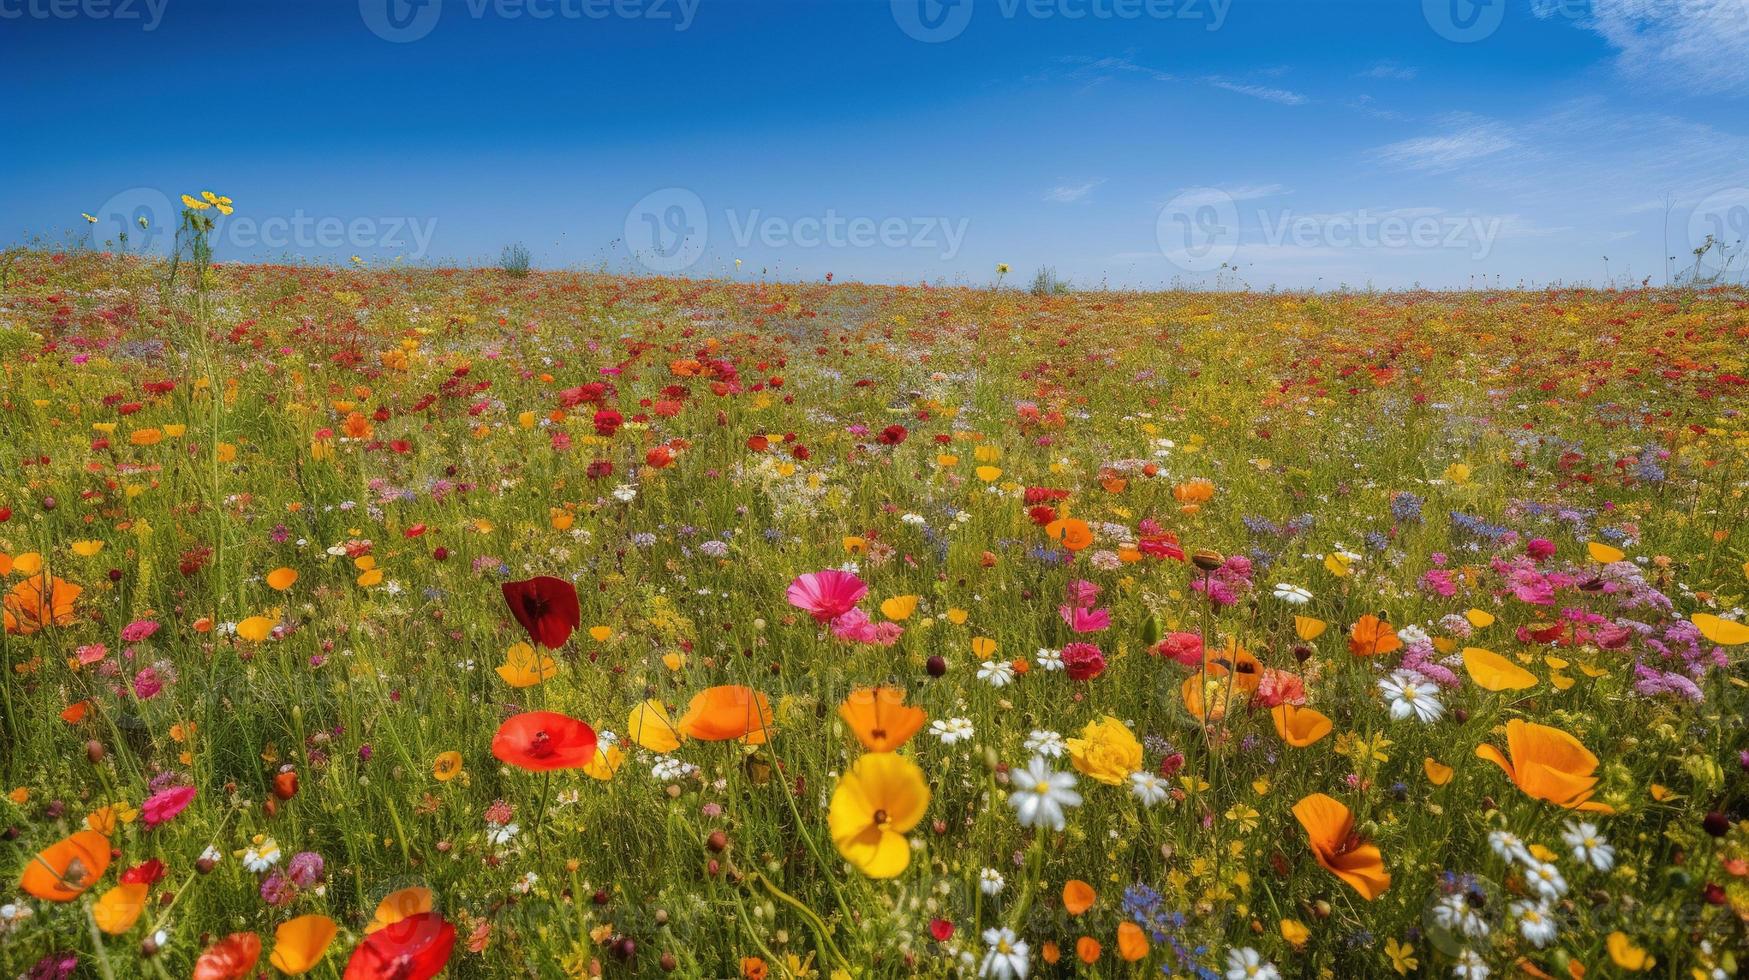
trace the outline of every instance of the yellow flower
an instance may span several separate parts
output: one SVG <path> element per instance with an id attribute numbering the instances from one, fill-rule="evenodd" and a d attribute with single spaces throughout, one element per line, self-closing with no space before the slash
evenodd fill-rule
<path id="1" fill-rule="evenodd" d="M 1401 975 L 1405 975 L 1417 969 L 1419 964 L 1414 955 L 1414 949 L 1412 945 L 1400 942 L 1394 938 L 1388 938 L 1385 944 L 1385 951 L 1394 971 Z"/>
<path id="2" fill-rule="evenodd" d="M 871 878 L 891 878 L 902 872 L 909 864 L 912 848 L 904 835 L 923 819 L 931 795 L 921 770 L 914 762 L 897 754 L 888 752 L 864 755 L 840 779 L 829 804 L 828 823 L 835 846 L 844 859 Z"/>
<path id="3" fill-rule="evenodd" d="M 1094 780 L 1111 785 L 1120 785 L 1133 773 L 1143 768 L 1143 746 L 1119 719 L 1108 715 L 1085 726 L 1081 737 L 1066 740 L 1073 768 Z"/>
<path id="4" fill-rule="evenodd" d="M 1294 919 L 1283 919 L 1279 924 L 1279 930 L 1284 940 L 1296 951 L 1302 950 L 1309 939 L 1310 932 L 1308 927 L 1303 923 Z"/>
<path id="5" fill-rule="evenodd" d="M 451 780 L 462 773 L 463 759 L 460 753 L 454 750 L 442 752 L 436 757 L 433 767 L 433 775 L 439 782 L 446 782 Z"/>
<path id="6" fill-rule="evenodd" d="M 1650 969 L 1657 962 L 1646 950 L 1635 945 L 1627 935 L 1620 931 L 1614 931 L 1607 937 L 1606 946 L 1612 961 L 1621 969 L 1634 972 Z"/>

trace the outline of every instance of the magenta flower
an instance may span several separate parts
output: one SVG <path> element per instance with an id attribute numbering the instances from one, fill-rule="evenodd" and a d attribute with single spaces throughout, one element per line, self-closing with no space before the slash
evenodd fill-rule
<path id="1" fill-rule="evenodd" d="M 818 622 L 828 622 L 850 611 L 868 593 L 867 585 L 854 574 L 833 569 L 799 575 L 788 587 L 786 595 L 790 604 L 807 612 Z"/>
<path id="2" fill-rule="evenodd" d="M 171 820 L 181 813 L 194 799 L 198 790 L 192 786 L 179 786 L 163 790 L 146 799 L 142 807 L 145 824 L 149 828 L 154 828 Z"/>
<path id="3" fill-rule="evenodd" d="M 1075 633 L 1085 633 L 1102 631 L 1110 627 L 1110 617 L 1109 610 L 1104 608 L 1091 609 L 1078 606 L 1062 605 L 1058 611 L 1065 622 Z"/>

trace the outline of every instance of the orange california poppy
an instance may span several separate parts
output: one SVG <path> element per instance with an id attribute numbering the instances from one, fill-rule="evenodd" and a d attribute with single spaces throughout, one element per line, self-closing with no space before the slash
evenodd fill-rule
<path id="1" fill-rule="evenodd" d="M 676 726 L 682 735 L 703 741 L 743 740 L 747 744 L 757 745 L 765 743 L 773 726 L 771 710 L 766 695 L 742 685 L 722 685 L 709 688 L 694 696 Z"/>
<path id="2" fill-rule="evenodd" d="M 285 974 L 296 976 L 309 972 L 318 965 L 338 931 L 336 922 L 325 914 L 306 914 L 290 920 L 277 927 L 274 947 L 270 957 L 271 964 Z"/>
<path id="3" fill-rule="evenodd" d="M 1348 645 L 1351 652 L 1358 656 L 1373 656 L 1392 652 L 1401 648 L 1403 644 L 1389 623 L 1375 615 L 1367 614 L 1359 618 L 1351 628 Z"/>
<path id="4" fill-rule="evenodd" d="M 1101 944 L 1091 936 L 1082 936 L 1076 942 L 1076 955 L 1081 962 L 1091 965 L 1098 961 L 1102 953 Z"/>
<path id="5" fill-rule="evenodd" d="M 1237 690 L 1237 680 L 1228 682 L 1226 668 L 1211 660 L 1203 670 L 1198 670 L 1183 681 L 1180 688 L 1182 700 L 1189 714 L 1201 721 L 1218 721 L 1225 715 L 1229 698 L 1229 683 Z"/>
<path id="6" fill-rule="evenodd" d="M 1094 539 L 1090 526 L 1084 521 L 1074 518 L 1062 518 L 1051 522 L 1046 527 L 1046 533 L 1053 540 L 1059 541 L 1069 551 L 1080 551 L 1090 546 Z"/>
<path id="7" fill-rule="evenodd" d="M 251 932 L 242 932 L 229 935 L 212 944 L 196 961 L 191 980 L 239 980 L 251 974 L 259 958 L 262 944 L 259 936 Z"/>
<path id="8" fill-rule="evenodd" d="M 66 902 L 77 898 L 100 879 L 111 861 L 111 849 L 107 836 L 92 830 L 84 830 L 73 834 L 42 850 L 25 865 L 19 887 L 33 896 L 47 901 Z"/>
<path id="9" fill-rule="evenodd" d="M 839 714 L 866 750 L 873 752 L 891 752 L 903 746 L 927 721 L 927 713 L 922 709 L 905 705 L 905 690 L 896 687 L 878 686 L 871 688 L 859 688 L 851 692 L 839 709 Z"/>
<path id="10" fill-rule="evenodd" d="M 1528 795 L 1565 808 L 1613 814 L 1614 808 L 1590 799 L 1595 791 L 1597 758 L 1573 736 L 1559 729 L 1514 719 L 1507 723 L 1507 753 L 1503 754 L 1497 747 L 1485 743 L 1477 747 L 1476 755 L 1499 766 L 1518 787 Z"/>
<path id="11" fill-rule="evenodd" d="M 434 910 L 434 895 L 430 889 L 420 886 L 411 886 L 391 893 L 383 898 L 376 908 L 372 922 L 365 927 L 364 933 L 368 935 L 409 917 Z"/>
<path id="12" fill-rule="evenodd" d="M 1210 663 L 1233 671 L 1233 689 L 1248 695 L 1255 692 L 1261 683 L 1263 675 L 1263 667 L 1258 659 L 1239 644 L 1236 638 L 1229 636 L 1223 648 L 1209 653 Z"/>
<path id="13" fill-rule="evenodd" d="M 1134 923 L 1126 921 L 1119 924 L 1117 931 L 1117 942 L 1120 957 L 1125 961 L 1132 962 L 1142 959 L 1148 955 L 1150 944 L 1144 931 Z"/>
<path id="14" fill-rule="evenodd" d="M 1308 835 L 1310 845 L 1319 864 L 1343 880 L 1369 901 L 1375 899 L 1389 887 L 1392 876 L 1385 870 L 1381 852 L 1377 846 L 1362 842 L 1355 832 L 1353 816 L 1346 806 L 1328 795 L 1317 793 L 1303 798 L 1293 808 L 1293 813 Z"/>
<path id="15" fill-rule="evenodd" d="M 74 619 L 74 602 L 82 594 L 83 588 L 45 572 L 24 579 L 14 585 L 3 599 L 3 622 L 5 632 L 23 635 L 31 635 L 50 625 L 59 626 L 70 625 Z"/>
<path id="16" fill-rule="evenodd" d="M 119 935 L 129 930 L 143 913 L 149 888 L 146 884 L 136 882 L 120 884 L 107 890 L 91 907 L 92 920 L 106 935 Z"/>
<path id="17" fill-rule="evenodd" d="M 1072 916 L 1079 916 L 1092 907 L 1097 897 L 1094 888 L 1088 883 L 1079 879 L 1070 879 L 1065 883 L 1062 893 L 1063 908 Z"/>
<path id="18" fill-rule="evenodd" d="M 1271 712 L 1278 735 L 1289 745 L 1298 748 L 1308 747 L 1329 734 L 1333 728 L 1333 722 L 1329 717 L 1314 709 L 1287 704 L 1274 707 Z"/>

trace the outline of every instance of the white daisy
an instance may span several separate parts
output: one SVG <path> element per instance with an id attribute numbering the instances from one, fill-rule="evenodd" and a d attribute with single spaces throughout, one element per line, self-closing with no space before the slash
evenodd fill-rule
<path id="1" fill-rule="evenodd" d="M 985 681 L 994 687 L 1003 687 L 1013 682 L 1015 674 L 1012 664 L 1006 661 L 992 661 L 983 662 L 977 673 L 978 679 Z"/>
<path id="2" fill-rule="evenodd" d="M 1459 954 L 1453 968 L 1453 976 L 1462 980 L 1484 980 L 1489 976 L 1490 971 L 1484 960 L 1472 950 L 1464 949 Z"/>
<path id="3" fill-rule="evenodd" d="M 1067 752 L 1065 739 L 1058 732 L 1047 730 L 1032 730 L 1024 742 L 1026 750 L 1035 755 L 1050 758 L 1060 758 Z"/>
<path id="4" fill-rule="evenodd" d="M 1390 715 L 1395 720 L 1402 720 L 1414 715 L 1421 723 L 1432 723 L 1443 716 L 1443 706 L 1436 696 L 1437 686 L 1432 682 L 1414 671 L 1401 669 L 1378 681 L 1378 686 L 1390 703 Z"/>
<path id="5" fill-rule="evenodd" d="M 1064 808 L 1080 806 L 1083 798 L 1073 789 L 1077 781 L 1073 773 L 1052 771 L 1043 757 L 1034 756 L 1026 768 L 1010 772 L 1010 784 L 1016 787 L 1008 794 L 1007 802 L 1016 810 L 1018 822 L 1025 827 L 1043 827 L 1055 831 L 1062 831 L 1066 824 Z"/>
<path id="6" fill-rule="evenodd" d="M 1060 671 L 1065 669 L 1060 649 L 1040 648 L 1037 652 L 1035 658 L 1040 667 L 1047 671 Z"/>
<path id="7" fill-rule="evenodd" d="M 1153 771 L 1138 771 L 1130 775 L 1131 793 L 1145 806 L 1154 806 L 1164 801 L 1168 793 L 1167 783 Z"/>
<path id="8" fill-rule="evenodd" d="M 1274 588 L 1273 595 L 1280 601 L 1296 606 L 1308 603 L 1314 598 L 1310 591 L 1301 586 L 1287 583 L 1277 583 Z"/>
<path id="9" fill-rule="evenodd" d="M 1497 829 L 1489 832 L 1488 839 L 1491 848 L 1502 859 L 1511 862 L 1529 862 L 1532 858 L 1522 839 L 1509 831 Z"/>
<path id="10" fill-rule="evenodd" d="M 1614 848 L 1599 834 L 1596 825 L 1583 821 L 1573 821 L 1568 823 L 1561 837 L 1569 846 L 1574 860 L 1588 864 L 1600 872 L 1611 871 L 1615 862 Z"/>
<path id="11" fill-rule="evenodd" d="M 1436 925 L 1448 932 L 1470 938 L 1484 938 L 1491 932 L 1488 923 L 1469 902 L 1464 894 L 1450 894 L 1441 897 L 1435 904 L 1432 914 Z"/>
<path id="12" fill-rule="evenodd" d="M 504 846 L 514 839 L 519 832 L 519 825 L 514 822 L 510 822 L 490 829 L 487 834 L 488 841 L 495 846 Z"/>
<path id="13" fill-rule="evenodd" d="M 969 719 L 960 717 L 932 720 L 929 731 L 945 745 L 951 745 L 971 739 L 975 733 L 972 723 Z"/>
<path id="14" fill-rule="evenodd" d="M 1558 929 L 1551 909 L 1545 903 L 1521 899 L 1510 907 L 1512 917 L 1517 922 L 1521 935 L 1539 949 L 1544 948 L 1555 939 Z"/>
<path id="15" fill-rule="evenodd" d="M 1265 960 L 1257 950 L 1249 947 L 1242 947 L 1229 950 L 1226 959 L 1226 980 L 1280 980 L 1280 973 L 1273 964 Z"/>
<path id="16" fill-rule="evenodd" d="M 1005 886 L 1005 877 L 994 868 L 986 867 L 980 870 L 979 877 L 979 886 L 981 891 L 988 896 L 995 896 L 1001 893 Z"/>
<path id="17" fill-rule="evenodd" d="M 244 850 L 242 857 L 245 867 L 252 873 L 264 873 L 276 865 L 281 857 L 280 847 L 274 839 L 270 838 L 259 838 Z"/>
<path id="18" fill-rule="evenodd" d="M 1006 927 L 996 928 L 985 929 L 982 936 L 987 948 L 979 969 L 979 976 L 999 980 L 1025 978 L 1029 971 L 1029 945 L 1018 938 L 1012 929 Z"/>
<path id="19" fill-rule="evenodd" d="M 1531 889 L 1548 901 L 1558 899 L 1567 892 L 1567 885 L 1558 868 L 1551 862 L 1533 861 L 1527 863 L 1526 880 Z"/>

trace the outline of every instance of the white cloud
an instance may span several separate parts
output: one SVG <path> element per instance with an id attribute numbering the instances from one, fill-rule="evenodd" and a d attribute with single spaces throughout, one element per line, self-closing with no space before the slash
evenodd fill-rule
<path id="1" fill-rule="evenodd" d="M 1045 201 L 1051 203 L 1067 204 L 1079 202 L 1087 198 L 1094 189 L 1104 182 L 1103 178 L 1079 183 L 1072 183 L 1059 185 L 1047 191 L 1044 196 Z"/>
<path id="2" fill-rule="evenodd" d="M 1285 105 L 1294 106 L 1305 104 L 1308 100 L 1304 95 L 1286 89 L 1264 86 L 1236 83 L 1217 78 L 1212 78 L 1207 80 L 1211 86 L 1231 92 Z"/>
<path id="3" fill-rule="evenodd" d="M 1378 62 L 1366 70 L 1359 73 L 1354 77 L 1377 80 L 1398 81 L 1409 81 L 1415 79 L 1418 75 L 1418 69 L 1399 65 L 1393 62 Z"/>
<path id="4" fill-rule="evenodd" d="M 1377 150 L 1379 157 L 1388 164 L 1407 169 L 1436 173 L 1450 172 L 1513 148 L 1517 144 L 1505 127 L 1491 123 L 1480 123 L 1441 135 L 1412 138 L 1387 145 Z"/>
<path id="5" fill-rule="evenodd" d="M 1742 96 L 1749 88 L 1749 0 L 1591 0 L 1581 5 L 1575 0 L 1546 0 L 1537 7 L 1540 17 L 1562 16 L 1570 8 L 1584 15 L 1577 18 L 1582 25 L 1600 34 L 1617 52 L 1617 67 L 1628 75 L 1692 93 Z"/>

